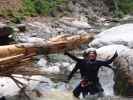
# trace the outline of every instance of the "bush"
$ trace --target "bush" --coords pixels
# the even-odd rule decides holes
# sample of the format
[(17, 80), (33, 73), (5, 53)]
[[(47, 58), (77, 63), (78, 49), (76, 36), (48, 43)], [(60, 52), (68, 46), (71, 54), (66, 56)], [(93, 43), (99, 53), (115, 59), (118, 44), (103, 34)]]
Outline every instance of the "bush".
[(114, 13), (117, 17), (121, 17), (125, 14), (129, 14), (133, 12), (133, 0), (113, 0), (114, 4)]
[(37, 14), (46, 15), (47, 15), (53, 11), (55, 8), (56, 10), (56, 6), (57, 7), (65, 1), (63, 0), (23, 0), (23, 9), (21, 11), (24, 15), (29, 16), (33, 16)]
[(57, 7), (65, 1), (63, 0), (33, 0), (34, 2), (35, 9), (38, 14), (47, 15), (50, 13), (55, 9), (57, 8), (55, 7)]
[(23, 0), (23, 9), (19, 12), (22, 12), (24, 15), (29, 16), (36, 14), (35, 6), (33, 2), (33, 0)]
[(118, 0), (118, 5), (121, 10), (126, 14), (133, 12), (133, 0)]

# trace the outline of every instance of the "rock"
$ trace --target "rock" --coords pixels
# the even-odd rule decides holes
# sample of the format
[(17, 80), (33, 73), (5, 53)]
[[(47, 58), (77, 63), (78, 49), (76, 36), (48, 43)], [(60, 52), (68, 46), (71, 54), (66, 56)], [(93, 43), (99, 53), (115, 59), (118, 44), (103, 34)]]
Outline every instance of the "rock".
[(123, 52), (130, 50), (128, 47), (121, 45), (107, 45), (109, 46), (104, 46), (98, 49), (97, 48), (98, 58), (101, 59), (105, 59), (103, 60), (110, 58), (108, 57), (112, 57), (115, 52), (117, 51), (119, 56), (119, 54), (123, 54)]
[(82, 29), (90, 29), (92, 27), (86, 22), (85, 22), (78, 20), (71, 20), (73, 21), (68, 20), (64, 19), (66, 20), (62, 19), (59, 21), (70, 27), (74, 27)]
[(115, 83), (114, 88), (115, 92), (117, 95), (121, 95), (131, 97), (133, 97), (133, 66), (132, 68), (133, 64), (133, 50), (130, 50), (123, 52), (123, 54), (119, 56), (119, 58), (115, 61), (114, 65), (118, 68), (117, 69), (115, 73), (115, 77), (114, 80), (115, 78)]
[(17, 27), (19, 30), (19, 32), (25, 32), (26, 30), (26, 25), (24, 24), (18, 24)]
[(60, 73), (60, 68), (57, 66), (52, 66), (45, 69), (48, 73), (56, 74)]
[(123, 25), (117, 26), (102, 32), (95, 37), (95, 38), (89, 45), (93, 47), (101, 47), (107, 45), (114, 44), (118, 44), (127, 46), (131, 48), (133, 47), (133, 33), (132, 35), (133, 24), (125, 24)]
[(47, 60), (43, 58), (42, 58), (38, 61), (37, 65), (38, 63), (38, 66), (44, 67), (48, 67), (47, 64)]
[(50, 26), (49, 27), (46, 23), (36, 22), (31, 22), (33, 23), (29, 23), (28, 25), (35, 28), (42, 29), (43, 29), (45, 33), (51, 33)]
[(122, 45), (118, 45), (112, 44), (114, 45), (109, 45), (98, 48), (99, 49), (93, 48), (89, 48), (85, 51), (94, 50), (98, 51), (97, 52), (97, 58), (100, 60), (106, 60), (113, 56), (116, 51), (117, 51), (119, 56), (119, 54), (123, 54), (123, 52), (130, 50), (128, 47)]
[[(104, 46), (98, 49), (97, 50), (98, 55), (98, 59), (102, 60), (106, 60), (112, 57), (113, 56), (115, 51), (117, 50), (118, 54), (118, 58), (113, 62), (114, 68), (116, 68), (116, 70), (114, 72), (114, 93), (117, 95), (128, 96), (133, 97), (133, 70), (133, 50), (128, 48), (128, 47), (121, 45), (107, 45), (109, 46)], [(105, 82), (106, 81), (101, 81), (101, 83)], [(111, 76), (109, 77), (108, 78), (108, 79), (112, 77)], [(105, 90), (107, 91), (106, 88)], [(105, 87), (104, 85), (103, 87)], [(109, 87), (109, 84), (108, 85)]]
[(103, 0), (98, 1), (96, 0), (91, 1), (93, 0), (81, 0), (83, 1), (71, 0), (73, 1), (70, 0), (67, 5), (68, 5), (67, 9), (71, 11), (73, 16), (77, 16), (82, 15), (86, 16), (90, 18), (100, 16), (106, 15), (110, 15), (111, 11), (110, 12), (109, 14), (109, 8)]
[[(16, 87), (18, 86), (13, 82), (13, 80), (7, 77), (1, 77), (0, 80), (0, 88), (1, 92), (0, 90), (0, 96), (8, 96), (6, 95), (11, 96), (13, 96), (17, 94), (18, 94), (18, 93), (20, 89), (21, 88)], [(32, 89), (36, 87), (35, 86), (40, 82), (38, 81), (34, 81), (35, 78), (35, 80), (39, 80), (42, 79), (42, 76), (31, 76), (33, 77), (29, 77), (34, 80), (31, 80), (29, 82), (26, 80), (22, 78), (15, 78), (17, 79), (25, 84), (29, 85), (28, 86), (28, 88)], [(14, 75), (18, 77), (24, 77), (21, 75)]]
[(12, 28), (9, 26), (5, 24), (1, 23), (0, 24), (0, 38), (4, 37), (8, 37), (9, 35), (13, 33), (13, 28)]
[(5, 45), (10, 44), (8, 43), (13, 41), (13, 39), (9, 38), (9, 34), (10, 35), (14, 32), (13, 28), (12, 28), (6, 24), (0, 23), (0, 45)]

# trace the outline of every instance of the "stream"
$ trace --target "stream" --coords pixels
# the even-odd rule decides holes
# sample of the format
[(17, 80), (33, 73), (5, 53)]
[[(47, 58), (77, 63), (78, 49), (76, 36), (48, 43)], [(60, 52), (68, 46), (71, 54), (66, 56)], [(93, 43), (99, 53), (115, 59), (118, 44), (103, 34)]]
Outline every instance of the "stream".
[[(40, 95), (42, 96), (38, 97), (36, 92), (34, 91), (29, 91), (28, 93), (31, 98), (31, 100), (78, 100), (72, 96), (72, 91), (78, 83), (79, 83), (80, 79), (79, 73), (77, 73), (71, 80), (68, 85), (60, 80), (60, 76), (55, 76), (54, 79), (50, 77), (42, 76), (39, 78), (41, 81), (45, 81), (48, 83), (43, 83), (39, 82), (32, 86), (33, 90), (35, 90), (40, 91), (38, 92), (42, 94)], [(108, 68), (102, 67), (99, 71), (99, 76), (101, 84), (104, 89), (105, 97), (101, 98), (98, 98), (94, 96), (88, 96), (86, 100), (121, 100), (125, 98), (121, 98), (114, 95), (113, 90), (114, 81), (113, 80), (113, 76), (114, 74), (112, 70)], [(56, 62), (56, 65), (48, 66), (47, 65), (45, 66), (44, 62), (40, 62), (40, 66), (43, 68), (48, 68), (46, 69), (51, 70), (55, 72), (59, 72), (63, 71), (63, 74), (67, 75), (71, 71), (75, 64), (75, 62), (74, 62), (69, 63), (69, 61), (65, 61), (64, 64), (59, 63), (61, 62)], [(112, 25), (112, 23), (108, 26), (102, 26), (103, 24), (102, 25), (98, 27), (97, 31), (101, 31), (105, 30), (105, 29), (119, 24), (120, 23), (116, 23)], [(7, 100), (28, 100), (25, 98), (19, 98), (18, 96), (14, 96), (10, 97), (7, 96)], [(40, 38), (43, 32), (41, 32), (40, 31), (44, 30), (42, 31), (46, 30), (38, 26), (40, 25), (40, 26), (44, 24), (37, 24), (38, 28), (37, 32), (38, 30), (40, 33)], [(35, 29), (28, 33), (35, 33), (31, 35), (37, 35), (36, 29)], [(81, 100), (83, 99), (81, 94), (80, 96)], [(67, 29), (70, 27), (65, 27), (67, 31)], [(67, 60), (69, 59), (70, 61), (70, 58), (67, 58)], [(48, 34), (51, 35), (51, 32)], [(42, 35), (45, 37), (45, 34)], [(57, 33), (55, 32), (51, 31), (54, 33)], [(44, 32), (44, 33), (48, 33), (48, 32)], [(60, 66), (64, 65), (63, 66), (63, 67)], [(64, 77), (62, 76), (61, 76), (62, 78)], [(66, 69), (68, 70), (63, 70)], [(45, 28), (47, 28), (46, 26)], [(49, 32), (49, 28), (48, 30)], [(81, 31), (80, 29), (79, 31)], [(68, 67), (70, 68), (67, 68)], [(65, 77), (64, 78), (65, 80)]]

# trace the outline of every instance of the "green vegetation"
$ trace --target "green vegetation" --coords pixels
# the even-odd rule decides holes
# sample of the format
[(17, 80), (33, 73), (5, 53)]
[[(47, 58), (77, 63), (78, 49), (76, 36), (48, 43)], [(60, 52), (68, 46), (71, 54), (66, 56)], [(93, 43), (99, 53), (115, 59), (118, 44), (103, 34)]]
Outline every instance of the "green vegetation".
[(38, 14), (47, 15), (51, 12), (57, 8), (55, 7), (57, 7), (63, 3), (64, 3), (64, 0), (34, 0), (35, 9)]
[(129, 12), (133, 12), (133, 0), (117, 0), (119, 1), (118, 4), (119, 8), (126, 14), (131, 13)]
[[(23, 19), (24, 16), (32, 16), (43, 15), (47, 16), (48, 15), (52, 15), (54, 11), (56, 11), (59, 6), (65, 3), (65, 1), (68, 1), (66, 0), (22, 0), (22, 4), (19, 4), (23, 6), (21, 8), (20, 6), (20, 10), (18, 6), (17, 8), (16, 6), (17, 10), (15, 9), (14, 11), (14, 8), (9, 6), (9, 8), (5, 9), (6, 7), (1, 8), (0, 11), (0, 16), (4, 16), (8, 17), (6, 16), (13, 18), (12, 21), (14, 22), (18, 22)], [(113, 10), (116, 18), (117, 17), (123, 17), (124, 14), (127, 14), (133, 12), (133, 0), (113, 0), (113, 5), (114, 3)], [(111, 4), (110, 6), (112, 6)]]
[(64, 3), (64, 0), (23, 0), (23, 4), (24, 6), (23, 11), (22, 11), (24, 15), (32, 15), (33, 16), (38, 14), (41, 15), (47, 15), (57, 8), (57, 7), (63, 3)]
[(128, 14), (133, 12), (133, 0), (113, 0), (114, 4), (114, 12), (117, 17), (121, 17), (125, 14)]
[(47, 16), (48, 15), (54, 11), (62, 4), (66, 1), (64, 0), (21, 0), (23, 1), (22, 4), (22, 8), (21, 6), (19, 10), (13, 10), (13, 9), (9, 7), (8, 9), (3, 9), (1, 10), (0, 8), (0, 16), (8, 17), (10, 18), (12, 22), (19, 23), (20, 23), (21, 20), (26, 16), (32, 16), (43, 15)]

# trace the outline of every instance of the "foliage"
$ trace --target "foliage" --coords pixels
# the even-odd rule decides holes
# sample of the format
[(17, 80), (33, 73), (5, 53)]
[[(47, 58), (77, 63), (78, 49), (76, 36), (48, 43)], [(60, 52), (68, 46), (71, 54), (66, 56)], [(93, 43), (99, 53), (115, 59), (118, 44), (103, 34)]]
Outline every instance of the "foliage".
[(118, 0), (118, 5), (121, 10), (126, 14), (127, 14), (133, 11), (133, 0)]
[(23, 13), (26, 15), (37, 15), (35, 14), (47, 15), (55, 9), (56, 9), (56, 6), (57, 8), (60, 4), (64, 3), (64, 0), (23, 0), (24, 8), (23, 9)]
[(33, 0), (23, 0), (23, 9), (19, 12), (21, 12), (25, 15), (32, 15), (36, 13), (35, 6), (33, 2)]
[(63, 0), (33, 0), (34, 2), (35, 7), (36, 11), (38, 14), (47, 15), (55, 9), (57, 8), (55, 7), (57, 7), (65, 1)]
[(21, 0), (23, 1), (22, 6), (20, 9), (15, 11), (9, 8), (10, 9), (6, 9), (2, 10), (0, 8), (0, 16), (8, 17), (7, 16), (11, 19), (12, 22), (18, 23), (22, 22), (20, 21), (23, 20), (25, 16), (29, 16), (44, 15), (49, 15), (49, 13), (50, 13), (55, 10), (56, 10), (57, 7), (64, 3), (65, 0)]
[(124, 14), (128, 14), (133, 12), (133, 0), (113, 0), (114, 4), (114, 14), (118, 17), (123, 17)]

